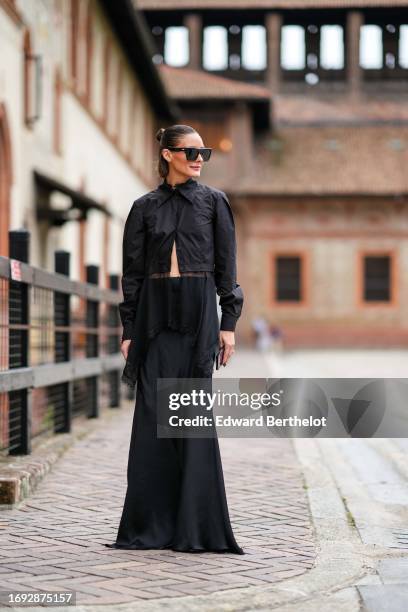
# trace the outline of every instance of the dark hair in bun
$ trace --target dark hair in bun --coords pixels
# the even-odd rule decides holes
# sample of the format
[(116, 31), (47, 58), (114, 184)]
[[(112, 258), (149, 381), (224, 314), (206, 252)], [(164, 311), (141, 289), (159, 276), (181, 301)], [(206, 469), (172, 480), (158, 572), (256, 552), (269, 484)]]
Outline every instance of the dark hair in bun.
[(196, 133), (195, 129), (187, 125), (177, 124), (164, 128), (160, 128), (156, 133), (156, 139), (160, 142), (159, 154), (158, 167), (157, 167), (159, 175), (164, 178), (168, 175), (169, 169), (169, 164), (161, 154), (162, 150), (169, 147), (176, 147), (184, 136), (191, 133)]
[(160, 142), (161, 138), (165, 131), (165, 128), (161, 128), (157, 131), (156, 135), (156, 139)]

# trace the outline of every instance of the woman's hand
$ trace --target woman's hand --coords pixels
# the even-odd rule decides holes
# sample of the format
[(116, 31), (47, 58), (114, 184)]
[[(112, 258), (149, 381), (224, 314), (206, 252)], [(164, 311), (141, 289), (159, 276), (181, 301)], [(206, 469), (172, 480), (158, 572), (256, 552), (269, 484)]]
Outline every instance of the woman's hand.
[(121, 350), (123, 357), (124, 355), (125, 360), (127, 360), (129, 348), (131, 341), (129, 338), (128, 340), (124, 340), (121, 344)]
[(227, 331), (221, 330), (219, 336), (220, 343), (220, 347), (224, 347), (224, 350), (222, 360), (220, 364), (225, 366), (232, 355), (235, 351), (235, 332), (231, 331)]

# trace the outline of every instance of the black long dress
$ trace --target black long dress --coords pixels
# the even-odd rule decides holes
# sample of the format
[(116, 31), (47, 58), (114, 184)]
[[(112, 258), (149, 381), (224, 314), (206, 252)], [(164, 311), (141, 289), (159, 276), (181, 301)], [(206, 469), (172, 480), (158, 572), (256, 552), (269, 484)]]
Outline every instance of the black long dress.
[(219, 346), (219, 327), (214, 276), (211, 272), (186, 272), (177, 277), (162, 273), (144, 279), (134, 325), (128, 359), (121, 379), (132, 387), (137, 382), (136, 400), (129, 451), (127, 477), (127, 489), (116, 541), (107, 547), (126, 549), (168, 549), (187, 552), (228, 552), (246, 554), (236, 541), (231, 526), (226, 496), (222, 465), (217, 435), (205, 438), (157, 438), (156, 378), (212, 378), (215, 356)]

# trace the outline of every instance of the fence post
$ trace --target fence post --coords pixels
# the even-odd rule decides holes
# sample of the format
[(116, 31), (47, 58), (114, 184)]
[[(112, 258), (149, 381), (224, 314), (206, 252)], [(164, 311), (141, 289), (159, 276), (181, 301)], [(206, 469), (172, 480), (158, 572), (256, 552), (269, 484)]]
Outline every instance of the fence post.
[[(86, 326), (89, 328), (98, 328), (98, 334), (88, 332), (86, 346), (86, 357), (98, 357), (99, 353), (99, 327), (100, 323), (99, 308), (99, 301), (87, 299), (86, 304)], [(88, 417), (95, 418), (99, 416), (100, 408), (100, 381), (98, 376), (87, 377), (87, 388), (90, 405)], [(86, 279), (88, 283), (99, 285), (99, 266), (95, 265), (86, 265)]]
[[(31, 454), (31, 447), (32, 414), (31, 397), (31, 392), (28, 388), (9, 392), (9, 419), (10, 455)], [(29, 288), (27, 284), (19, 281), (10, 279), (9, 284), (9, 305), (8, 309), (9, 325), (29, 325), (30, 318), (29, 299)], [(9, 369), (29, 366), (29, 327), (20, 329), (9, 329)], [(29, 254), (30, 234), (26, 229), (9, 231), (9, 258), (29, 264)]]
[[(109, 373), (109, 407), (119, 407), (121, 400), (121, 372), (118, 370), (114, 370)], [(120, 323), (119, 318), (119, 312), (116, 304), (109, 305), (108, 326), (114, 328), (118, 328)], [(109, 334), (108, 349), (109, 354), (117, 354), (120, 350), (120, 336), (117, 334)], [(119, 274), (109, 274), (109, 288), (114, 291), (119, 291)]]
[[(72, 423), (73, 389), (73, 383), (70, 381), (65, 383), (61, 383), (63, 402), (62, 414), (60, 422), (54, 421), (54, 431), (57, 433), (71, 433)], [(71, 312), (70, 308), (71, 304), (70, 295), (65, 293), (55, 292), (54, 297), (54, 323), (56, 327), (58, 326), (71, 327)], [(55, 331), (55, 348), (54, 359), (56, 363), (70, 361), (72, 353), (71, 348), (71, 331)], [(70, 252), (63, 250), (56, 250), (54, 254), (54, 268), (56, 273), (70, 277)]]

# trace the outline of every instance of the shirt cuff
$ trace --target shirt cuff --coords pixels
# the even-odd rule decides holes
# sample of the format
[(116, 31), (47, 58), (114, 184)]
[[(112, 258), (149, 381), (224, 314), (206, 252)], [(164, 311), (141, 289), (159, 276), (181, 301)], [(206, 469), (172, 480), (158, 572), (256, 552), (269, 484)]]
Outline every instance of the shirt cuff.
[(231, 315), (227, 313), (222, 313), (221, 319), (220, 330), (221, 331), (235, 331), (236, 326), (238, 318)]
[(122, 336), (121, 341), (122, 343), (124, 340), (128, 340), (131, 339), (131, 326), (127, 327), (124, 327)]

